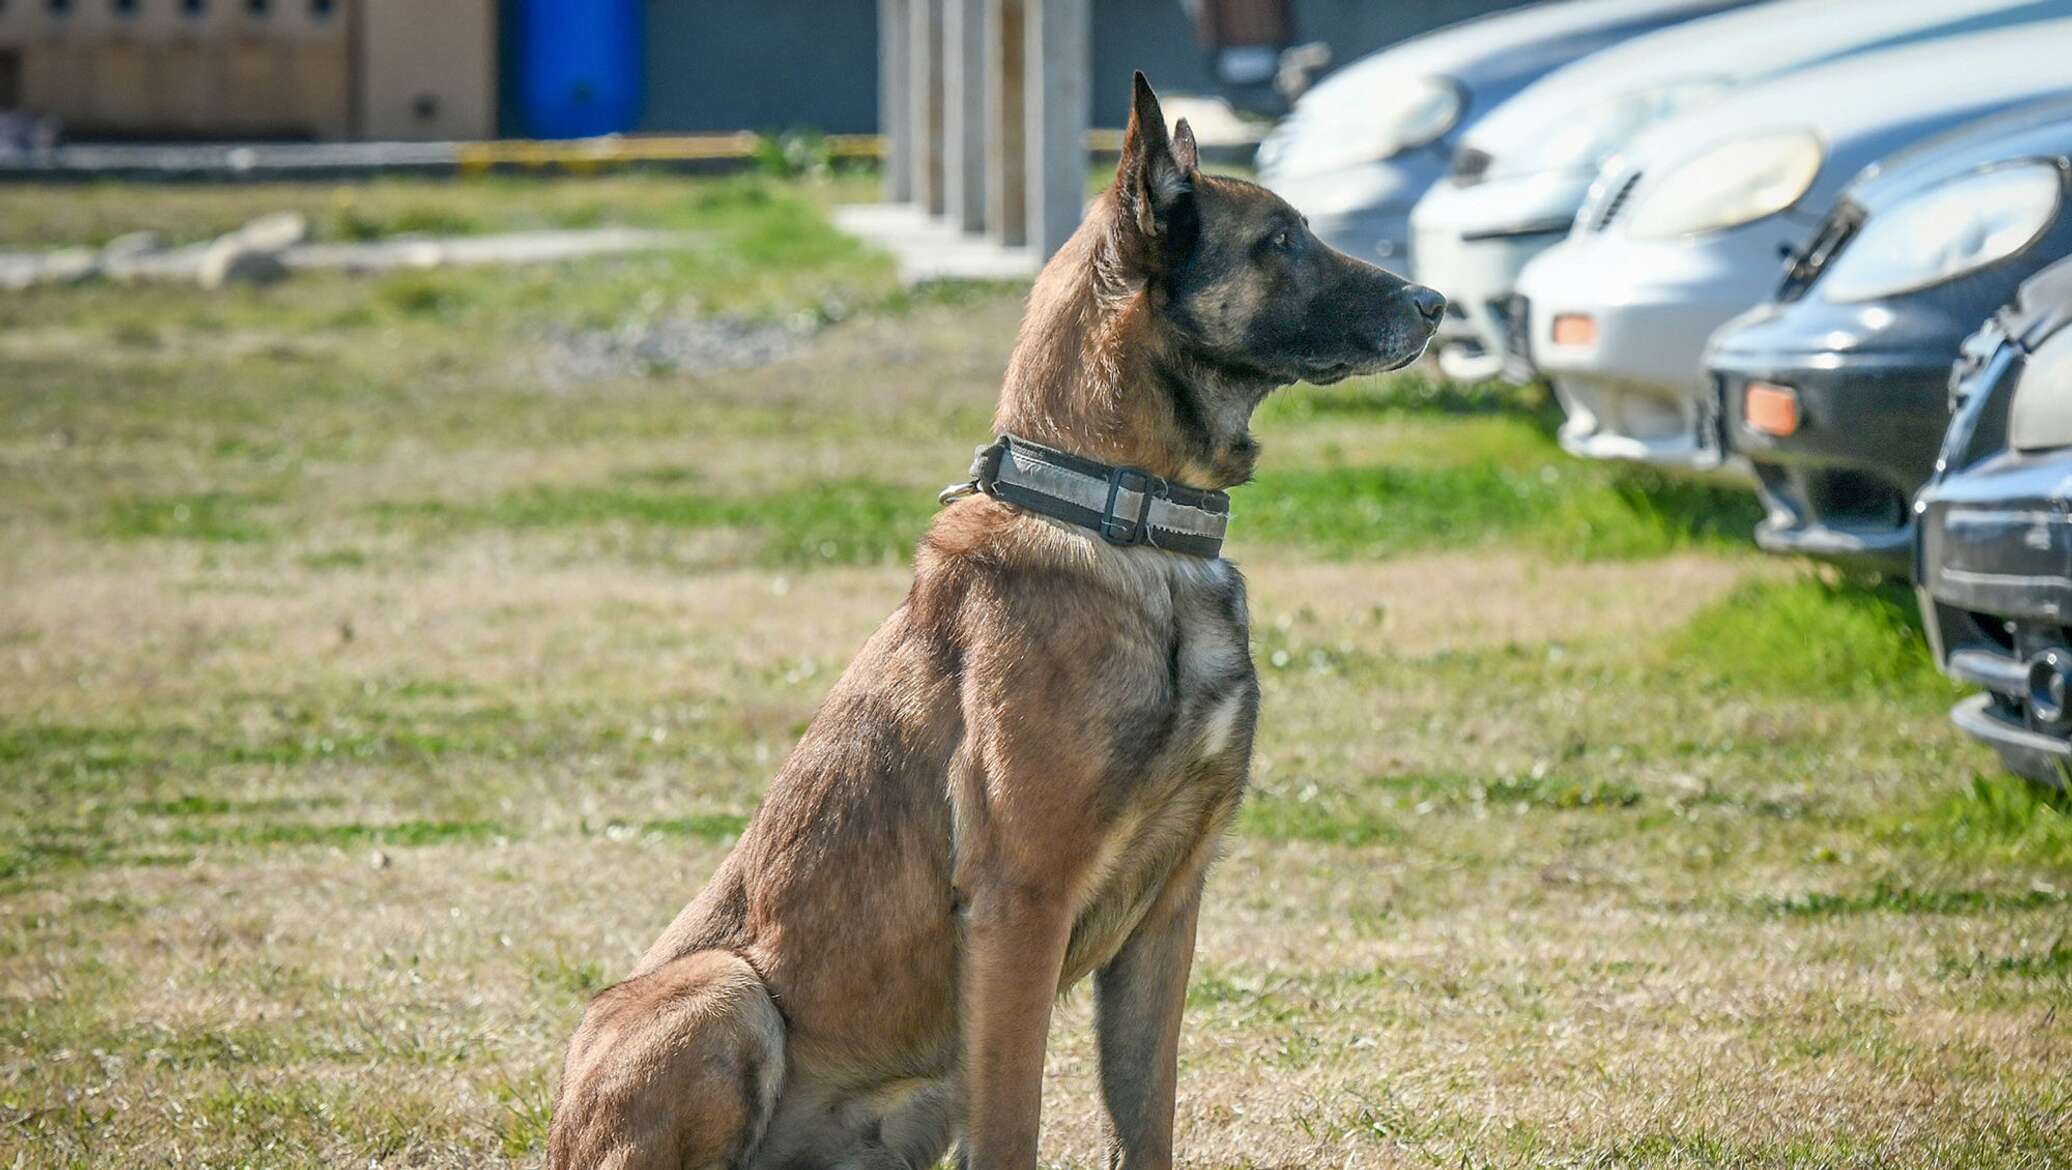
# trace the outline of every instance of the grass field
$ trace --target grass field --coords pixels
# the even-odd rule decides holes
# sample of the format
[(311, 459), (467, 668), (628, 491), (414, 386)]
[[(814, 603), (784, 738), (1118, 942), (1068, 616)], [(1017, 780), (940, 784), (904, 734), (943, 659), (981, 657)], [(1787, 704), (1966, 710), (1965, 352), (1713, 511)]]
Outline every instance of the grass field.
[[(350, 188), (4, 189), (5, 245), (98, 239), (139, 226), (199, 235), (276, 206), (310, 207), (331, 236), (555, 223), (655, 223), (698, 233), (689, 252), (545, 269), (304, 278), (262, 291), (81, 286), (0, 301), (0, 1167), (539, 1165), (558, 1051), (588, 995), (621, 974), (716, 863), (832, 679), (905, 589), (908, 550), (986, 426), (1019, 309), (1016, 289), (897, 290), (889, 265), (830, 232), (821, 210), (855, 186), (617, 179)], [(1231, 553), (1251, 577), (1264, 708), (1253, 792), (1212, 884), (1184, 1043), (1178, 1148), (1187, 1167), (2072, 1166), (2072, 808), (2006, 780), (1944, 721), (1955, 692), (1931, 669), (1908, 598), (1753, 555), (1744, 494), (1575, 463), (1555, 449), (1546, 401), (1530, 389), (1445, 386), (1407, 377), (1285, 392), (1261, 414), (1262, 476), (1237, 492)], [(1052, 1035), (1044, 1152), (1059, 1167), (1100, 1164), (1088, 997), (1068, 999)]]

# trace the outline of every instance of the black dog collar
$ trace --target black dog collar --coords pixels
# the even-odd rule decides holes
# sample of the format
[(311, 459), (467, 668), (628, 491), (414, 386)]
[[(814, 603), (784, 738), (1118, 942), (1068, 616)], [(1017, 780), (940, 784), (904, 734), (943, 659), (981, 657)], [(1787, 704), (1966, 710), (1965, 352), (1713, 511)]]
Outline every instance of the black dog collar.
[(938, 498), (944, 504), (979, 492), (1013, 506), (1093, 530), (1109, 543), (1121, 546), (1141, 544), (1203, 558), (1218, 558), (1229, 520), (1229, 498), (1223, 491), (1187, 487), (1135, 468), (1113, 466), (1060, 451), (1004, 433), (992, 443), (977, 449), (968, 481), (945, 488)]

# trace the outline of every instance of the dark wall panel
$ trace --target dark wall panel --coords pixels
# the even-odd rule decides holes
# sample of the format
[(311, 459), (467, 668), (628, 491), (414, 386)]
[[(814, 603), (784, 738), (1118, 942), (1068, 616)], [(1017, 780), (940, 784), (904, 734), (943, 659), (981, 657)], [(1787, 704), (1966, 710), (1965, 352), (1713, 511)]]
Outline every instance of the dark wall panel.
[[(659, 131), (816, 128), (831, 133), (870, 132), (877, 128), (876, 0), (648, 0), (648, 94), (641, 129)], [(1129, 73), (1140, 68), (1162, 90), (1205, 92), (1211, 84), (1207, 61), (1180, 0), (1094, 0), (1093, 123), (1119, 127), (1127, 117)], [(1338, 66), (1408, 36), (1486, 12), (1516, 6), (1519, 0), (1295, 0), (1297, 38), (1329, 42)]]
[(648, 22), (648, 93), (642, 130), (766, 130), (811, 126), (830, 133), (874, 132), (877, 128), (876, 59), (876, 6), (874, 0), (650, 0)]

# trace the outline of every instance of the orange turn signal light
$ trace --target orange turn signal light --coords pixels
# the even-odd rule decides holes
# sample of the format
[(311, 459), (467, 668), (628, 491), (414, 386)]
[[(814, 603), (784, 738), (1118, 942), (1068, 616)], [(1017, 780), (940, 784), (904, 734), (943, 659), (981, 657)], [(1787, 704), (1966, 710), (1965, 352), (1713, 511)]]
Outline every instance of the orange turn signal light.
[(1796, 391), (1788, 386), (1759, 381), (1749, 383), (1744, 393), (1743, 415), (1748, 429), (1777, 437), (1791, 436), (1799, 429), (1802, 419)]
[(1567, 347), (1581, 347), (1594, 345), (1597, 340), (1597, 330), (1594, 318), (1581, 314), (1561, 314), (1554, 317), (1551, 324), (1552, 340), (1555, 345)]

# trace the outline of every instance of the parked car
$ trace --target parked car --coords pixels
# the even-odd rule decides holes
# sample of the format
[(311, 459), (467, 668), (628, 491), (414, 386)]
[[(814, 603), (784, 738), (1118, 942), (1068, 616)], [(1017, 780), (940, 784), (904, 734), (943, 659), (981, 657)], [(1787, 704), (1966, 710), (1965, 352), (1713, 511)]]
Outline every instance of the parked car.
[(1943, 131), (2005, 109), (2072, 92), (2072, 19), (2059, 19), (1866, 54), (1760, 84), (1659, 124), (1638, 137), (1602, 170), (1568, 238), (1527, 265), (1518, 284), (1532, 363), (1550, 380), (1568, 417), (1558, 435), (1567, 450), (1590, 457), (1638, 459), (1687, 468), (1715, 468), (1721, 461), (1711, 389), (1700, 362), (1705, 344), (1717, 327), (1775, 292), (1780, 256), (1802, 252), (1846, 181), (1871, 162)]
[(1352, 255), (1400, 269), (1407, 267), (1409, 208), (1445, 171), (1455, 143), (1467, 128), (1532, 80), (1609, 45), (1680, 21), (1745, 5), (1751, 0), (1569, 0), (1481, 17), (1411, 39), (1355, 62), (1315, 83), (1261, 144), (1256, 159), (1260, 179), (1306, 215), (1317, 235)]
[(1532, 373), (1509, 336), (1509, 301), (1525, 263), (1566, 237), (1599, 168), (1611, 155), (1649, 126), (1719, 99), (1739, 88), (1862, 53), (2019, 23), (2072, 16), (2072, 0), (1781, 0), (1691, 21), (1622, 42), (1540, 78), (1463, 133), (1446, 181), (1434, 184), (1411, 211), (1413, 270), (1418, 280), (1445, 293), (1460, 310), (1434, 342), (1442, 370), (1452, 377), (1472, 381), (1506, 371), (1522, 381)]
[(2072, 763), (2072, 645), (2066, 638), (2072, 619), (2072, 259), (2030, 277), (2013, 303), (1993, 318), (1970, 342), (1951, 383), (1956, 407), (1933, 481), (1916, 501), (1918, 593), (1933, 652), (1945, 674), (1984, 689), (1951, 711), (1957, 726), (1994, 748), (2008, 768), (2031, 779), (2063, 787)]
[(1743, 315), (1714, 334), (1705, 359), (1717, 392), (1724, 445), (1750, 463), (1768, 514), (1755, 531), (1758, 543), (1773, 552), (1803, 553), (1900, 576), (1912, 563), (1911, 500), (1930, 475), (1948, 423), (1948, 371), (1976, 322), (2009, 301), (2025, 278), (2072, 252), (2072, 210), (2067, 207), (2066, 176), (2072, 172), (2072, 102), (2058, 101), (1986, 119), (1874, 165), (1845, 191), (1806, 251), (1787, 268), (1774, 302)]

